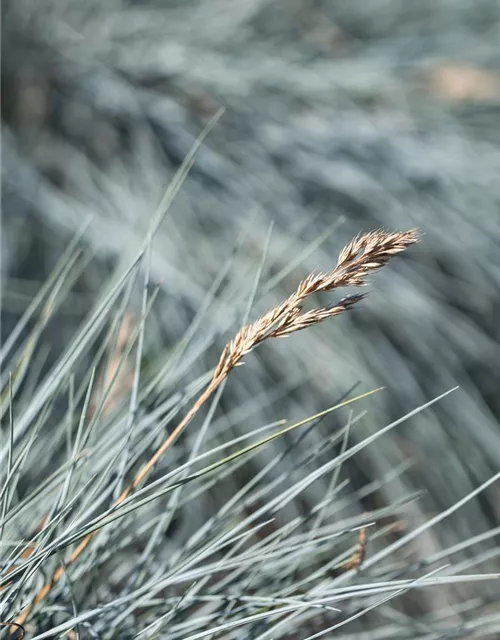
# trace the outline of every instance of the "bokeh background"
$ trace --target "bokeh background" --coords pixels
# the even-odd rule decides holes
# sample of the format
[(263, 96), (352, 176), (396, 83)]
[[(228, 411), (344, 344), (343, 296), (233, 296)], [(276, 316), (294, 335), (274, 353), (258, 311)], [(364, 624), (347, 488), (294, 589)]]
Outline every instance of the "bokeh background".
[[(91, 216), (83, 241), (94, 257), (47, 332), (44, 367), (53, 362), (80, 323), (112, 269), (134, 255), (147, 230), (149, 220), (167, 185), (204, 126), (221, 105), (226, 111), (199, 151), (193, 168), (155, 239), (151, 260), (152, 281), (162, 286), (146, 331), (145, 359), (157, 360), (180, 340), (230, 256), (235, 255), (213, 307), (201, 323), (194, 348), (168, 380), (169, 389), (207, 371), (240, 322), (273, 225), (262, 278), (251, 318), (289, 294), (310, 270), (332, 268), (343, 245), (359, 232), (378, 227), (423, 230), (422, 242), (373, 277), (372, 294), (349, 314), (257, 350), (228, 382), (217, 417), (238, 429), (279, 419), (303, 417), (328, 407), (357, 383), (357, 392), (387, 386), (364, 405), (369, 415), (351, 431), (354, 442), (457, 385), (461, 388), (359, 454), (346, 467), (353, 488), (383, 477), (411, 459), (412, 466), (364, 503), (361, 497), (352, 512), (392, 503), (411, 491), (423, 491), (405, 514), (412, 527), (453, 504), (500, 468), (500, 132), (500, 4), (495, 0), (418, 0), (260, 0), (136, 1), (4, 0), (2, 7), (2, 341), (7, 336), (77, 230)], [(500, 525), (499, 487), (494, 485), (417, 542), (413, 551), (418, 557)], [(292, 513), (305, 511), (326, 490), (321, 480), (304, 492), (302, 502), (288, 505)], [(284, 445), (276, 442), (260, 459), (262, 464)], [(494, 598), (495, 587), (480, 586), (484, 596)], [(499, 566), (495, 553), (489, 553), (488, 569)], [(463, 553), (479, 555), (481, 545)]]

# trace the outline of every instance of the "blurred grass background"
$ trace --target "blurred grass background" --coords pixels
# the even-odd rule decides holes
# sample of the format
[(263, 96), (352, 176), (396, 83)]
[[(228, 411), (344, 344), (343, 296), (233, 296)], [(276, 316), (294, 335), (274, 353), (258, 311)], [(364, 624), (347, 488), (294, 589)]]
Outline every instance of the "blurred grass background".
[[(156, 204), (204, 125), (221, 105), (227, 110), (200, 150), (193, 167), (151, 247), (151, 281), (161, 289), (148, 321), (142, 367), (157, 370), (196, 316), (207, 293), (234, 250), (234, 258), (212, 306), (179, 364), (155, 388), (155, 397), (140, 407), (147, 414), (169, 393), (208, 371), (241, 321), (272, 223), (272, 234), (252, 318), (285, 297), (311, 269), (331, 270), (344, 243), (361, 231), (379, 227), (402, 230), (418, 227), (425, 233), (421, 243), (373, 278), (372, 295), (350, 314), (258, 351), (228, 381), (215, 419), (236, 434), (281, 418), (298, 419), (330, 406), (356, 383), (359, 392), (384, 385), (388, 388), (368, 401), (369, 415), (350, 433), (353, 443), (458, 384), (460, 389), (348, 461), (346, 474), (354, 490), (386, 475), (411, 459), (414, 465), (366, 499), (358, 498), (350, 507), (353, 514), (391, 504), (414, 490), (424, 493), (404, 514), (411, 528), (450, 506), (499, 470), (500, 206), (500, 5), (495, 0), (402, 2), (395, 0), (238, 0), (73, 2), (69, 0), (5, 0), (2, 4), (2, 342), (7, 337), (75, 233), (91, 217), (82, 242), (92, 257), (57, 315), (47, 326), (38, 366), (43, 374), (62, 352), (113, 270), (136, 253)], [(413, 552), (416, 559), (500, 525), (498, 485), (494, 485), (416, 543)], [(283, 511), (283, 520), (304, 513), (321, 499), (328, 483), (326, 477), (313, 484)], [(287, 446), (287, 438), (267, 448), (253, 464), (262, 466)], [(244, 481), (236, 475), (212, 499), (216, 505)], [(495, 545), (482, 548), (491, 571), (499, 569)], [(24, 480), (28, 485), (47, 474), (49, 458)], [(131, 293), (132, 307), (140, 315), (141, 287)], [(498, 587), (480, 586), (485, 599), (498, 597)], [(321, 429), (308, 435), (311, 449), (321, 443)], [(183, 441), (187, 452), (197, 435), (194, 425)], [(284, 461), (275, 474), (294, 468), (294, 454)], [(214, 507), (207, 502), (197, 516), (202, 522)], [(458, 594), (445, 591), (442, 596), (450, 607)], [(481, 557), (477, 546), (463, 552), (464, 557)]]

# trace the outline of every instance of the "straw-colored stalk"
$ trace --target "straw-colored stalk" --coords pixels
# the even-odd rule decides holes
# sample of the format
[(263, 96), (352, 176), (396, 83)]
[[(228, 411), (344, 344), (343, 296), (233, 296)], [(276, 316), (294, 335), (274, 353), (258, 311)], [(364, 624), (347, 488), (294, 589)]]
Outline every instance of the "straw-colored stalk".
[[(242, 359), (267, 338), (285, 337), (349, 310), (363, 298), (365, 294), (356, 294), (345, 297), (335, 304), (303, 312), (303, 305), (309, 297), (316, 293), (331, 292), (341, 287), (351, 286), (360, 287), (366, 286), (366, 276), (382, 267), (394, 256), (404, 251), (418, 240), (418, 230), (388, 233), (382, 230), (376, 230), (359, 236), (353, 240), (342, 250), (335, 268), (328, 273), (313, 273), (300, 283), (296, 291), (283, 302), (266, 313), (253, 323), (244, 326), (225, 347), (209, 384), (185, 416), (114, 503), (114, 508), (122, 503), (149, 475), (165, 452), (170, 448), (200, 409), (226, 378), (233, 368), (242, 364)], [(31, 603), (23, 610), (16, 621), (18, 625), (24, 624), (34, 607), (41, 602), (64, 574), (62, 566), (42, 588)], [(87, 535), (66, 560), (66, 567), (72, 564), (86, 548), (98, 531)]]

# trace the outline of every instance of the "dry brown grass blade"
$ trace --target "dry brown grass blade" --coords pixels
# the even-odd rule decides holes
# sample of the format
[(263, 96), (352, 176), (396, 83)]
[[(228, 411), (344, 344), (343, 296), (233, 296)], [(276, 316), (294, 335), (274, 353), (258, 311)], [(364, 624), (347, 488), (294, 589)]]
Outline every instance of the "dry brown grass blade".
[(367, 534), (367, 527), (365, 526), (360, 529), (359, 533), (358, 540), (355, 550), (352, 555), (340, 568), (342, 571), (355, 570), (359, 570), (366, 556)]
[[(282, 303), (266, 313), (253, 323), (244, 326), (224, 348), (210, 383), (183, 419), (139, 472), (112, 506), (118, 506), (132, 493), (154, 468), (163, 455), (177, 439), (193, 418), (234, 368), (242, 363), (243, 357), (268, 338), (284, 337), (351, 309), (355, 303), (363, 299), (363, 295), (346, 296), (336, 304), (303, 312), (303, 305), (308, 298), (316, 293), (333, 291), (344, 286), (365, 286), (367, 276), (382, 267), (395, 255), (399, 254), (418, 241), (418, 230), (388, 233), (382, 230), (376, 230), (356, 237), (342, 250), (335, 268), (327, 273), (312, 274), (299, 284), (297, 290)], [(30, 605), (24, 609), (16, 621), (18, 625), (24, 624), (34, 607), (45, 598), (64, 573), (62, 566), (53, 575), (50, 581), (44, 585)], [(66, 562), (66, 566), (72, 565), (99, 531), (95, 531), (84, 538), (71, 554)]]
[[(126, 312), (120, 325), (115, 343), (110, 351), (109, 365), (101, 372), (99, 381), (91, 401), (89, 415), (92, 416), (97, 413), (101, 399), (106, 398), (100, 411), (101, 415), (105, 416), (112, 412), (132, 390), (134, 373), (131, 359), (127, 358), (122, 364), (125, 351), (137, 328), (131, 312)], [(111, 343), (111, 333), (107, 340)]]
[(25, 629), (21, 624), (13, 622), (0, 622), (0, 627), (10, 627), (9, 634), (9, 635), (13, 635), (19, 631), (20, 635), (19, 640), (24, 640), (25, 634), (26, 634)]

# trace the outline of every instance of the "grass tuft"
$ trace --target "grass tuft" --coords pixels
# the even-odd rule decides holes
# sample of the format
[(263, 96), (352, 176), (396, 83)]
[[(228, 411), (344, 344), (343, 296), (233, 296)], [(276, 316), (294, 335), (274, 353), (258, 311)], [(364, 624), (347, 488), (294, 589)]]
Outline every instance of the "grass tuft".
[[(247, 321), (260, 282), (271, 233), (243, 315), (243, 326), (224, 348), (214, 369), (148, 405), (161, 378), (181, 363), (196, 335), (197, 317), (169, 358), (162, 355), (149, 371), (143, 367), (149, 315), (159, 291), (149, 294), (152, 234), (165, 210), (164, 201), (155, 214), (144, 250), (104, 288), (102, 298), (53, 368), (30, 379), (31, 398), (25, 392), (31, 366), (42, 348), (44, 330), (82, 271), (81, 249), (66, 253), (51, 279), (58, 286), (44, 287), (8, 343), (2, 370), (2, 409), (8, 419), (0, 505), (0, 612), (2, 632), (12, 637), (128, 638), (213, 639), (319, 638), (348, 626), (355, 638), (370, 626), (375, 637), (439, 639), (449, 632), (497, 629), (499, 621), (481, 602), (483, 625), (459, 623), (447, 604), (421, 619), (415, 614), (425, 597), (419, 594), (438, 588), (459, 591), (462, 586), (498, 580), (499, 575), (470, 573), (474, 563), (450, 562), (455, 553), (495, 537), (493, 531), (410, 562), (403, 550), (496, 482), (498, 473), (454, 504), (412, 529), (405, 518), (421, 494), (409, 492), (389, 504), (376, 504), (378, 488), (402, 479), (411, 466), (410, 460), (360, 488), (353, 485), (344, 465), (381, 438), (451, 393), (446, 392), (363, 438), (355, 435), (367, 411), (353, 412), (357, 404), (382, 389), (352, 396), (353, 389), (327, 409), (297, 421), (250, 425), (242, 436), (221, 420), (220, 404), (226, 382), (245, 357), (270, 338), (283, 338), (349, 311), (364, 298), (364, 294), (348, 294), (336, 302), (304, 308), (314, 299), (346, 287), (366, 287), (368, 277), (419, 240), (418, 231), (397, 232), (373, 231), (357, 236), (343, 249), (333, 270), (308, 275), (291, 295), (252, 322)], [(197, 433), (179, 438), (210, 399), (210, 405)], [(227, 263), (202, 308), (207, 313), (234, 257)], [(129, 311), (132, 290), (141, 288), (141, 317)], [(317, 503), (305, 502), (307, 492), (322, 481), (326, 487)], [(40, 316), (26, 335), (26, 327), (39, 306)], [(372, 500), (372, 509), (359, 511), (360, 500)], [(311, 433), (317, 434), (313, 446), (306, 442)]]

